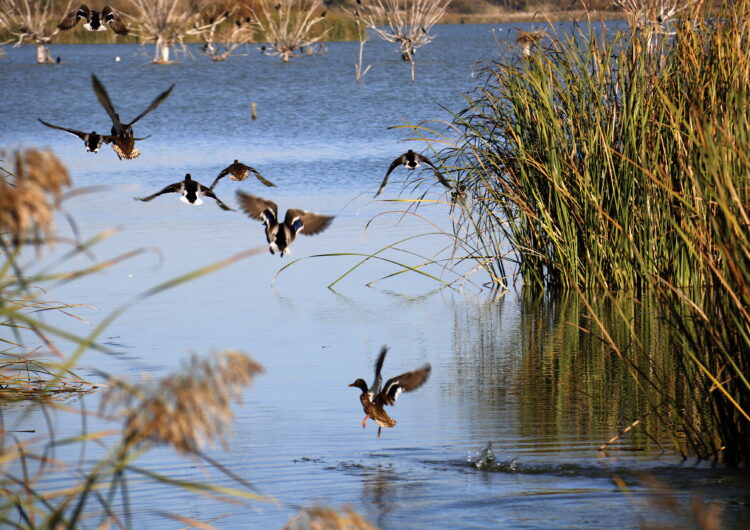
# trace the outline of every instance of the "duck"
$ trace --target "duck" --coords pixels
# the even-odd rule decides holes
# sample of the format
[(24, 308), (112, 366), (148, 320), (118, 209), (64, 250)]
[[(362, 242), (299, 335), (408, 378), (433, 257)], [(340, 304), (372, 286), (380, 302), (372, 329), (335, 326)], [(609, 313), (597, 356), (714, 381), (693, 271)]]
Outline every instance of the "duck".
[(214, 189), (219, 180), (228, 175), (229, 175), (230, 179), (236, 181), (244, 181), (252, 174), (263, 184), (268, 187), (274, 187), (275, 184), (263, 177), (257, 170), (250, 166), (244, 164), (235, 159), (234, 162), (222, 170), (209, 188)]
[(85, 19), (84, 28), (90, 31), (104, 31), (107, 29), (105, 25), (109, 25), (114, 32), (120, 35), (128, 35), (128, 29), (123, 23), (119, 14), (109, 5), (105, 6), (101, 11), (91, 10), (85, 4), (81, 4), (78, 8), (70, 11), (63, 19), (57, 27), (62, 30), (68, 30), (75, 26), (80, 19)]
[(392, 162), (381, 184), (374, 197), (377, 197), (384, 189), (388, 181), (390, 175), (398, 166), (402, 165), (409, 170), (413, 170), (420, 167), (420, 163), (424, 163), (432, 168), (439, 182), (448, 189), (452, 188), (450, 184), (442, 175), (435, 166), (428, 158), (409, 149), (409, 150), (398, 157)]
[(200, 196), (205, 196), (214, 199), (222, 210), (235, 211), (221, 201), (213, 192), (211, 189), (192, 179), (191, 175), (187, 173), (183, 181), (170, 184), (158, 192), (146, 197), (137, 197), (134, 199), (147, 202), (163, 194), (170, 193), (182, 193), (180, 200), (185, 203), (196, 206), (203, 204)]
[(413, 391), (421, 387), (427, 380), (431, 371), (431, 367), (429, 363), (416, 370), (404, 373), (390, 379), (381, 387), (381, 371), (386, 355), (389, 350), (388, 346), (383, 346), (375, 364), (375, 379), (369, 388), (364, 380), (359, 378), (347, 386), (361, 389), (360, 399), (365, 415), (361, 425), (365, 429), (368, 418), (378, 423), (378, 438), (380, 438), (382, 428), (393, 428), (397, 422), (388, 415), (383, 406), (394, 405), (400, 393)]
[(136, 158), (140, 155), (140, 151), (135, 145), (135, 139), (132, 126), (147, 114), (155, 109), (169, 96), (175, 85), (173, 84), (166, 90), (157, 96), (148, 107), (131, 122), (124, 124), (121, 122), (119, 114), (116, 112), (109, 96), (105, 88), (96, 75), (92, 74), (92, 82), (94, 91), (99, 101), (109, 116), (112, 122), (111, 134), (112, 140), (112, 147), (119, 159), (132, 159)]
[(39, 118), (37, 120), (47, 127), (64, 131), (77, 136), (84, 141), (86, 147), (86, 151), (89, 152), (97, 153), (101, 147), (103, 143), (110, 144), (113, 138), (109, 135), (101, 135), (95, 132), (97, 131), (86, 132), (60, 126), (49, 123)]
[(319, 214), (299, 209), (287, 209), (283, 222), (279, 222), (278, 205), (271, 200), (238, 191), (237, 196), (241, 208), (247, 215), (253, 219), (262, 221), (265, 226), (265, 231), (270, 253), (274, 255), (277, 250), (282, 258), (285, 253), (291, 253), (289, 247), (299, 233), (307, 235), (315, 235), (325, 230), (331, 223), (334, 217)]

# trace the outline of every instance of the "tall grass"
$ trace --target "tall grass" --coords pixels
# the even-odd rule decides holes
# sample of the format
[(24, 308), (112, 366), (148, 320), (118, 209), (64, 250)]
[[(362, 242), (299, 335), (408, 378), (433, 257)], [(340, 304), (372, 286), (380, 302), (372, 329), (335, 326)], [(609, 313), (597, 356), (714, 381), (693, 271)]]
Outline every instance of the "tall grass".
[[(132, 527), (132, 514), (137, 508), (129, 502), (128, 483), (131, 477), (143, 478), (225, 500), (270, 500), (256, 493), (252, 485), (203, 453), (204, 444), (222, 441), (232, 419), (231, 404), (263, 369), (244, 354), (229, 349), (208, 359), (192, 359), (182, 372), (153, 381), (125, 381), (102, 374), (106, 381), (95, 384), (83, 381), (70, 371), (85, 351), (109, 351), (96, 340), (108, 324), (139, 301), (260, 252), (265, 248), (251, 249), (158, 285), (136, 296), (93, 327), (75, 315), (76, 305), (46, 300), (47, 293), (63, 283), (84, 281), (86, 277), (146, 251), (137, 249), (84, 268), (54, 272), (72, 259), (90, 253), (91, 247), (115, 232), (110, 230), (87, 241), (60, 237), (54, 222), (63, 216), (66, 198), (77, 193), (66, 169), (53, 153), (31, 149), (11, 154), (7, 169), (0, 167), (0, 403), (17, 402), (12, 408), (0, 407), (0, 526), (11, 528), (72, 528), (81, 525)], [(159, 444), (206, 462), (207, 467), (231, 479), (236, 486), (216, 486), (207, 481), (177, 480), (140, 467), (136, 458)], [(96, 391), (105, 393), (99, 413), (74, 408), (64, 398)], [(68, 328), (50, 324), (42, 315), (54, 310), (91, 327), (85, 335), (73, 332)], [(80, 434), (60, 438), (49, 414), (64, 416), (67, 424), (81, 423)], [(42, 411), (47, 419), (46, 433), (27, 429), (32, 411)], [(78, 464), (55, 456), (55, 451), (67, 446), (81, 448)], [(53, 245), (71, 247), (46, 267), (40, 258)], [(88, 418), (94, 414), (103, 422), (115, 422), (112, 430), (88, 431)], [(104, 456), (85, 460), (87, 443), (97, 442)], [(165, 513), (165, 517), (186, 521), (179, 514)]]
[[(454, 167), (457, 203), (456, 235), (482, 249), (489, 270), (515, 267), (529, 290), (580, 290), (588, 298), (616, 290), (631, 292), (638, 298), (657, 296), (670, 330), (680, 370), (691, 383), (692, 402), (699, 414), (684, 414), (682, 427), (690, 434), (695, 453), (735, 464), (750, 464), (750, 157), (750, 126), (747, 108), (750, 89), (750, 1), (742, 0), (713, 13), (694, 10), (664, 29), (658, 23), (609, 36), (605, 27), (590, 25), (571, 34), (553, 35), (529, 56), (498, 60), (484, 68), (482, 86), (468, 96), (468, 106), (455, 116), (453, 125), (460, 133), (458, 143), (442, 153), (444, 167)], [(661, 376), (646, 373), (635, 376), (658, 386)], [(673, 396), (664, 386), (665, 399), (674, 404)]]

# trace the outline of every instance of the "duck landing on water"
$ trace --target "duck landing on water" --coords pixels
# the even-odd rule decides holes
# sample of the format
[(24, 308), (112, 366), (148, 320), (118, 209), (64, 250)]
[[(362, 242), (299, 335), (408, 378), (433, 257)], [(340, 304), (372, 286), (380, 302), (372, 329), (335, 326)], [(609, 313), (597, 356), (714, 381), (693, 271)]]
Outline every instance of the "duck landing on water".
[(271, 200), (238, 191), (237, 196), (241, 208), (249, 217), (263, 222), (265, 226), (265, 231), (270, 253), (274, 255), (277, 250), (283, 258), (285, 253), (290, 253), (289, 247), (299, 233), (306, 235), (315, 235), (325, 230), (333, 220), (335, 216), (327, 216), (299, 209), (287, 209), (283, 222), (279, 222), (278, 205)]
[(365, 428), (368, 417), (379, 425), (378, 432), (379, 439), (382, 427), (391, 428), (396, 425), (396, 420), (392, 419), (383, 408), (387, 405), (394, 405), (398, 396), (401, 392), (409, 392), (417, 389), (425, 383), (431, 373), (431, 365), (427, 364), (416, 370), (399, 375), (390, 379), (381, 387), (381, 372), (385, 357), (389, 348), (383, 345), (375, 365), (375, 378), (372, 384), (368, 389), (366, 382), (360, 378), (347, 386), (359, 388), (362, 392), (360, 396), (360, 400), (365, 414), (361, 427)]

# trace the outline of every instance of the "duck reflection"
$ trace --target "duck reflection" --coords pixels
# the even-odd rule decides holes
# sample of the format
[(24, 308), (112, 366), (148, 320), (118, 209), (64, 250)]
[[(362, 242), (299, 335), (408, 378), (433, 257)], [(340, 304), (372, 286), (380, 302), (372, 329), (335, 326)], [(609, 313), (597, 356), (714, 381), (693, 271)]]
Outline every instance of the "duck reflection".
[(362, 498), (365, 503), (369, 505), (368, 512), (373, 514), (378, 527), (383, 528), (387, 527), (386, 522), (389, 514), (400, 509), (398, 502), (398, 483), (401, 479), (394, 470), (391, 464), (378, 464), (363, 473), (362, 480)]

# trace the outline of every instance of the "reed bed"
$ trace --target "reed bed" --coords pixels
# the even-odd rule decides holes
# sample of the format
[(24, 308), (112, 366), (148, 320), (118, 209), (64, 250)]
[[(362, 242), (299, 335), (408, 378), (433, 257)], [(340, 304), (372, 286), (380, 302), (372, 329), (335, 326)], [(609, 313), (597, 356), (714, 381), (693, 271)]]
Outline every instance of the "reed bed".
[[(750, 465), (750, 180), (750, 126), (747, 108), (750, 91), (750, 2), (744, 0), (723, 6), (718, 12), (701, 11), (699, 2), (668, 25), (656, 19), (645, 24), (632, 21), (631, 30), (610, 35), (604, 25), (589, 24), (568, 35), (549, 32), (547, 38), (531, 47), (528, 56), (508, 54), (483, 69), (481, 86), (467, 97), (467, 107), (455, 115), (452, 125), (458, 132), (458, 141), (441, 152), (443, 167), (453, 169), (456, 237), (473, 247), (498, 288), (508, 288), (506, 269), (518, 273), (529, 291), (580, 291), (588, 301), (620, 291), (640, 301), (655, 296), (669, 332), (681, 376), (691, 383), (686, 401), (679, 400), (664, 382), (669, 371), (633, 373), (641, 383), (663, 390), (663, 402), (676, 413), (694, 454), (736, 465)], [(618, 354), (622, 354), (600, 319), (593, 318), (593, 326)]]
[[(64, 283), (81, 280), (149, 250), (136, 249), (83, 268), (54, 272), (78, 256), (91, 254), (91, 247), (117, 232), (110, 229), (86, 241), (79, 241), (75, 223), (65, 209), (66, 198), (86, 191), (70, 189), (73, 183), (66, 168), (52, 152), (29, 149), (1, 155), (8, 167), (0, 167), (0, 365), (0, 505), (0, 526), (11, 528), (72, 528), (81, 525), (131, 527), (134, 508), (128, 499), (129, 478), (147, 479), (230, 502), (270, 502), (247, 481), (202, 452), (204, 446), (223, 442), (233, 420), (232, 406), (263, 368), (240, 351), (227, 350), (206, 358), (191, 358), (182, 371), (154, 380), (122, 380), (103, 373), (104, 383), (85, 382), (71, 371), (84, 351), (110, 352), (96, 341), (108, 324), (139, 301), (265, 251), (265, 247), (250, 249), (165, 282), (140, 293), (94, 325), (76, 315), (78, 305), (46, 300), (48, 293)], [(205, 463), (206, 471), (231, 480), (233, 485), (214, 486), (205, 476), (201, 481), (179, 480), (139, 467), (137, 458), (158, 444)], [(78, 410), (70, 398), (101, 390), (101, 411), (87, 411), (82, 399)], [(81, 432), (71, 437), (58, 437), (51, 415), (62, 416), (69, 426), (80, 422)], [(69, 331), (75, 327), (52, 325), (43, 315), (51, 312), (63, 314), (88, 333)], [(80, 460), (68, 461), (55, 457), (55, 449), (66, 446), (79, 447)], [(76, 239), (59, 237), (55, 220), (69, 218)], [(46, 429), (29, 429), (29, 417), (40, 411), (46, 420)], [(91, 415), (112, 428), (91, 432), (88, 427)], [(85, 458), (87, 443), (96, 443), (103, 457)], [(187, 522), (182, 515), (164, 512), (163, 517)], [(193, 525), (206, 527), (203, 522), (190, 520)], [(58, 247), (55, 255), (49, 256), (52, 246)], [(3, 405), (15, 401), (12, 409)]]

